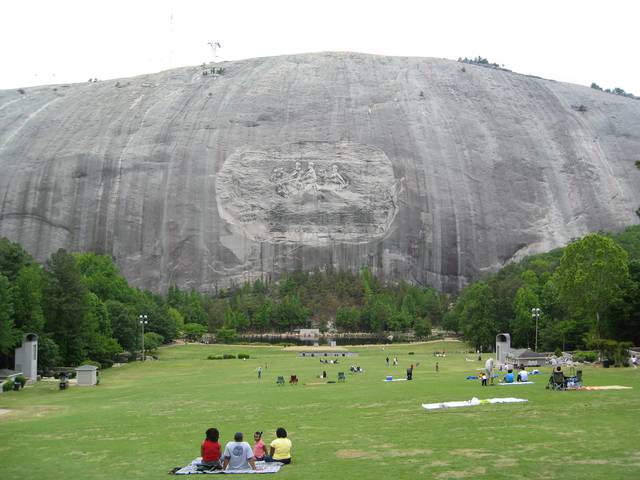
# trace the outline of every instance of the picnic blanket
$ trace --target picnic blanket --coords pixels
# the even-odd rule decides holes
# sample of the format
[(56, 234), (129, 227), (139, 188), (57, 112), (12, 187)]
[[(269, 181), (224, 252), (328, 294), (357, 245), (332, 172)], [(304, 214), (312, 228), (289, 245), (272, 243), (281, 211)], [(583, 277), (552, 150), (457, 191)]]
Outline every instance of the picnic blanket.
[(616, 385), (610, 385), (608, 386), (584, 386), (576, 388), (568, 388), (568, 390), (617, 390), (632, 389), (632, 387)]
[(527, 381), (525, 382), (502, 383), (497, 384), (501, 386), (514, 385), (521, 385), (534, 384), (534, 382), (532, 381)]
[(480, 400), (474, 396), (471, 400), (465, 401), (458, 401), (426, 404), (422, 404), (422, 407), (428, 410), (442, 409), (447, 408), (453, 408), (475, 406), (486, 404), (509, 403), (514, 403), (527, 402), (529, 400), (510, 397), (504, 398), (493, 398)]
[(258, 474), (277, 473), (284, 464), (277, 462), (272, 462), (256, 461), (256, 470), (249, 469), (245, 470), (199, 470), (197, 468), (201, 461), (201, 457), (196, 457), (190, 464), (175, 471), (173, 473), (177, 475), (200, 474)]
[(392, 382), (405, 381), (408, 379), (404, 378), (386, 378), (382, 380), (386, 382)]
[[(468, 380), (477, 380), (480, 378), (477, 376), (470, 375), (465, 378)], [(493, 376), (492, 374), (492, 378), (498, 378), (499, 376), (498, 374), (494, 374)]]

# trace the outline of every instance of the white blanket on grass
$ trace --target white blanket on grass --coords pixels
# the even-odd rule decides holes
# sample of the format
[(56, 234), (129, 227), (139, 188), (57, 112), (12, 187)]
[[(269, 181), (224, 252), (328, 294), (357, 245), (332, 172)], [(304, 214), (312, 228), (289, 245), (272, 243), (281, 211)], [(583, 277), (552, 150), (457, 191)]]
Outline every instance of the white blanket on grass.
[(527, 402), (529, 400), (509, 397), (507, 398), (495, 398), (479, 400), (478, 398), (474, 397), (470, 400), (466, 401), (459, 401), (436, 403), (426, 404), (422, 404), (422, 407), (428, 410), (442, 409), (447, 408), (453, 408), (475, 406), (486, 404), (509, 403), (514, 403)]
[(272, 462), (256, 461), (256, 470), (248, 469), (244, 470), (206, 470), (202, 471), (197, 468), (201, 461), (201, 456), (195, 459), (188, 465), (180, 469), (175, 472), (176, 475), (201, 474), (260, 474), (277, 473), (284, 464), (277, 462)]
[(516, 385), (521, 385), (534, 384), (534, 382), (532, 381), (525, 381), (527, 382), (521, 382), (503, 383), (499, 383), (497, 384), (501, 386)]

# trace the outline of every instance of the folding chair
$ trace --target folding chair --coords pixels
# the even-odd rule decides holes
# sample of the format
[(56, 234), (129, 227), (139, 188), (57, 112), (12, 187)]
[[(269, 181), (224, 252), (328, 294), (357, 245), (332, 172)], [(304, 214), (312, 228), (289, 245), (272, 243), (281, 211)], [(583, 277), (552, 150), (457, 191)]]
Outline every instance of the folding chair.
[(297, 375), (291, 375), (289, 383), (292, 385), (296, 385), (298, 382), (298, 380)]
[(554, 371), (550, 380), (551, 389), (556, 390), (565, 390), (566, 386), (566, 383), (563, 371)]
[(277, 385), (284, 385), (285, 383), (284, 377), (282, 376), (278, 376), (277, 379)]
[(345, 373), (343, 372), (338, 372), (338, 382), (344, 382), (346, 380)]

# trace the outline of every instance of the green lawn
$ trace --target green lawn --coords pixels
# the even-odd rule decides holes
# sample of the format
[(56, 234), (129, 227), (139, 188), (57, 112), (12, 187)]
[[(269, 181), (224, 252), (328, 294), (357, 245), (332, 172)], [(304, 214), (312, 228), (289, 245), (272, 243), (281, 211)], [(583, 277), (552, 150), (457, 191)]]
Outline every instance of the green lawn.
[[(0, 417), (0, 479), (163, 479), (172, 467), (185, 465), (199, 454), (199, 445), (208, 427), (219, 427), (223, 445), (239, 430), (250, 440), (252, 431), (265, 430), (265, 442), (271, 442), (275, 428), (285, 426), (293, 443), (293, 464), (282, 469), (276, 478), (308, 479), (445, 478), (539, 479), (640, 478), (640, 370), (584, 368), (585, 385), (631, 385), (633, 390), (555, 392), (544, 389), (550, 369), (533, 378), (535, 385), (512, 387), (481, 387), (478, 381), (466, 380), (482, 363), (465, 361), (462, 343), (432, 344), (350, 348), (360, 354), (356, 361), (366, 373), (348, 376), (344, 384), (326, 384), (316, 377), (324, 369), (334, 381), (339, 371), (348, 372), (349, 359), (337, 365), (321, 365), (317, 358), (299, 358), (298, 353), (275, 347), (185, 345), (161, 349), (160, 360), (104, 370), (98, 387), (75, 387), (59, 392), (56, 383), (41, 382), (22, 391), (0, 393), (0, 408), (12, 411)], [(492, 405), (427, 412), (420, 404), (473, 398), (516, 396), (530, 400), (526, 404)], [(387, 374), (402, 376), (409, 363), (419, 363), (412, 382), (382, 382)], [(251, 360), (206, 360), (208, 355), (249, 353)], [(297, 374), (301, 382), (296, 386), (276, 386), (276, 376)], [(400, 367), (385, 367), (385, 356), (399, 357)], [(447, 358), (434, 358), (432, 351), (447, 348)], [(266, 365), (262, 382), (257, 381), (256, 367)], [(437, 374), (433, 368), (437, 359), (441, 367)]]

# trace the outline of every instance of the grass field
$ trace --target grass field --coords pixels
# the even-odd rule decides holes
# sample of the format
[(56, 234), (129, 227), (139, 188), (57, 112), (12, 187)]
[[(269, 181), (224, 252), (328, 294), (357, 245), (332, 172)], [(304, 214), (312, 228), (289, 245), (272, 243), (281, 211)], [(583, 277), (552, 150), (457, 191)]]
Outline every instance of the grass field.
[[(184, 465), (199, 455), (199, 446), (207, 427), (219, 427), (223, 446), (239, 430), (250, 440), (252, 431), (265, 430), (265, 443), (272, 441), (276, 427), (285, 426), (293, 443), (293, 464), (278, 472), (277, 479), (471, 478), (514, 479), (640, 479), (640, 370), (584, 367), (585, 385), (627, 385), (633, 390), (555, 392), (544, 389), (550, 369), (533, 378), (535, 385), (481, 387), (478, 381), (464, 380), (481, 366), (480, 362), (466, 362), (462, 343), (439, 343), (427, 344), (349, 348), (360, 354), (354, 361), (366, 371), (362, 374), (346, 374), (346, 383), (324, 384), (317, 376), (324, 369), (333, 381), (340, 370), (348, 373), (349, 359), (335, 365), (321, 365), (317, 358), (303, 358), (279, 347), (183, 345), (161, 349), (159, 361), (130, 364), (102, 372), (100, 385), (59, 391), (56, 383), (41, 382), (20, 392), (0, 393), (0, 408), (11, 412), (0, 416), (0, 479), (165, 479), (170, 468)], [(471, 399), (474, 395), (481, 398), (516, 396), (530, 400), (527, 404), (489, 405), (429, 412), (420, 406), (424, 403)], [(382, 382), (386, 375), (403, 376), (409, 363), (419, 363), (412, 382)], [(209, 355), (249, 353), (251, 360), (206, 360)], [(301, 382), (296, 386), (276, 386), (276, 376), (297, 374)], [(398, 355), (399, 367), (386, 366), (384, 357)], [(257, 379), (256, 367), (267, 364), (261, 383)], [(446, 348), (447, 358), (435, 358), (431, 352)], [(434, 368), (436, 359), (441, 367), (438, 374)]]

